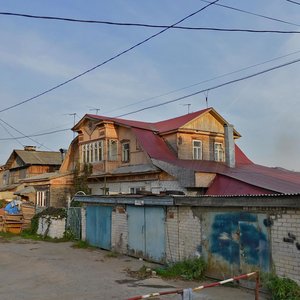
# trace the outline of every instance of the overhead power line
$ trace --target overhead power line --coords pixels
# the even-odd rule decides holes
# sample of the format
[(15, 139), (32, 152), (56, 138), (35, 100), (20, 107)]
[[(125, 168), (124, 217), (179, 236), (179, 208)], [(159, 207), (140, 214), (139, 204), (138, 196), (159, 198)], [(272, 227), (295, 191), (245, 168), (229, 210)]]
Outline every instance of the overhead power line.
[(123, 55), (154, 38), (163, 33), (169, 29), (181, 23), (191, 17), (199, 13), (207, 8), (212, 5), (218, 2), (220, 0), (215, 0), (194, 12), (183, 18), (171, 25), (154, 34), (121, 52), (115, 55), (101, 63), (75, 76), (39, 94), (27, 99), (15, 104), (1, 110), (0, 109), (0, 113), (11, 109), (21, 105), (29, 102), (44, 95), (65, 85), (81, 77), (102, 66), (106, 64)]
[(213, 78), (203, 80), (199, 82), (188, 85), (165, 93), (147, 98), (130, 104), (125, 105), (109, 111), (105, 113), (107, 114), (133, 106), (150, 101), (151, 100), (166, 96), (186, 89), (191, 88), (198, 85), (212, 81), (231, 75), (259, 66), (278, 60), (292, 55), (300, 53), (300, 50), (289, 53), (265, 61), (247, 66), (240, 69), (212, 77)]
[[(5, 124), (9, 127), (14, 130), (20, 134), (25, 138), (27, 138), (34, 142), (35, 143), (48, 150), (53, 151), (47, 147), (36, 140), (27, 135), (26, 135), (22, 132), (17, 129), (2, 119), (0, 119), (1, 122)], [(14, 139), (16, 139), (15, 137)]]
[(19, 138), (14, 137), (8, 129), (0, 122), (0, 126), (11, 136), (10, 140), (14, 140), (23, 147), (25, 146), (17, 139)]
[[(218, 6), (232, 10), (240, 12), (251, 15), (266, 19), (273, 21), (279, 22), (282, 23), (299, 27), (300, 25), (300, 24), (295, 23), (291, 22), (276, 18), (267, 16), (265, 15), (260, 14), (245, 10), (230, 6), (222, 4), (217, 3), (213, 3), (214, 5)], [(211, 3), (213, 2), (205, 0), (199, 0), (206, 3)]]
[[(69, 18), (61, 17), (47, 16), (43, 16), (24, 14), (18, 13), (4, 12), (0, 12), (0, 15), (13, 16), (21, 17), (38, 19), (47, 20), (54, 20), (71, 22), (82, 23), (101, 24), (108, 25), (137, 27), (156, 28), (169, 28), (169, 25), (162, 25), (139, 23), (121, 22), (117, 22), (97, 20), (89, 20)], [(234, 32), (257, 33), (268, 33), (289, 34), (295, 34), (300, 33), (300, 31), (276, 30), (252, 29), (230, 28), (203, 27), (179, 26), (171, 26), (172, 29), (190, 30), (199, 31), (211, 31), (230, 32)]]
[(197, 91), (193, 93), (171, 100), (167, 101), (154, 105), (143, 108), (124, 114), (117, 116), (118, 117), (122, 117), (139, 112), (153, 108), (159, 107), (168, 104), (182, 100), (196, 95), (204, 92), (214, 90), (234, 83), (238, 82), (264, 74), (269, 72), (286, 66), (291, 65), (295, 63), (300, 62), (300, 58), (289, 62), (266, 69), (259, 72), (236, 79), (228, 81), (224, 83)]
[(300, 5), (300, 3), (295, 1), (289, 0), (285, 0), (287, 1), (294, 4), (299, 5)]
[(49, 135), (53, 134), (67, 131), (71, 130), (71, 128), (66, 128), (68, 129), (62, 129), (48, 132), (37, 134), (32, 134), (24, 136), (20, 136), (11, 138), (0, 138), (0, 141), (6, 141), (15, 139), (17, 140), (26, 138), (31, 137), (37, 137), (42, 136)]

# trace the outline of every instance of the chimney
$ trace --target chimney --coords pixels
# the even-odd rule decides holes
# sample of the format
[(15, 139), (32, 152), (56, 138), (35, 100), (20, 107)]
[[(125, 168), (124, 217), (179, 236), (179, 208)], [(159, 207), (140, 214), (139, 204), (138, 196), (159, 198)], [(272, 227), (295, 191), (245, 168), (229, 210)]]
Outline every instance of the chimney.
[(224, 130), (225, 148), (225, 162), (228, 167), (233, 168), (235, 167), (235, 146), (233, 132), (233, 125), (229, 124), (225, 124), (224, 126)]
[(24, 146), (24, 150), (27, 151), (36, 151), (36, 146)]

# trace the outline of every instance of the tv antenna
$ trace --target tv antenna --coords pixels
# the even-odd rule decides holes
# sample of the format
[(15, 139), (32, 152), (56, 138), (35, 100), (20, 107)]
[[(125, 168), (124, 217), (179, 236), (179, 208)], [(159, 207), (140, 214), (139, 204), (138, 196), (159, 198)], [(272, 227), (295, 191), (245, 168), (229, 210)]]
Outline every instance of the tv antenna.
[(92, 111), (95, 111), (95, 114), (98, 115), (98, 113), (100, 110), (100, 108), (91, 108), (88, 110)]
[(182, 104), (183, 106), (187, 106), (188, 114), (190, 113), (190, 108), (191, 104), (189, 103), (187, 104)]

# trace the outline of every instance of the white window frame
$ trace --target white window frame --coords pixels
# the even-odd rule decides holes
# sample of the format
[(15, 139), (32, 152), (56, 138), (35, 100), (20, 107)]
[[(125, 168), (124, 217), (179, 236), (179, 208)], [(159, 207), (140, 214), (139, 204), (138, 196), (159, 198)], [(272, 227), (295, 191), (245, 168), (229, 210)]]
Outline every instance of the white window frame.
[(225, 153), (224, 151), (223, 144), (218, 142), (215, 142), (214, 145), (214, 160), (216, 161), (223, 162), (225, 157)]
[(108, 160), (111, 161), (117, 161), (118, 159), (118, 140), (114, 139), (110, 139), (109, 141), (108, 150)]
[[(192, 141), (193, 145), (193, 159), (196, 160), (202, 160), (202, 141), (200, 140), (196, 140), (196, 139)], [(199, 145), (194, 145), (197, 143), (199, 143)]]
[(36, 194), (36, 206), (41, 207), (46, 207), (47, 193), (47, 191), (37, 191)]
[(82, 145), (82, 163), (93, 163), (103, 161), (104, 153), (104, 141), (102, 140), (98, 140), (98, 141), (85, 144)]
[(122, 142), (122, 162), (129, 162), (130, 160), (130, 142), (128, 141), (124, 142)]

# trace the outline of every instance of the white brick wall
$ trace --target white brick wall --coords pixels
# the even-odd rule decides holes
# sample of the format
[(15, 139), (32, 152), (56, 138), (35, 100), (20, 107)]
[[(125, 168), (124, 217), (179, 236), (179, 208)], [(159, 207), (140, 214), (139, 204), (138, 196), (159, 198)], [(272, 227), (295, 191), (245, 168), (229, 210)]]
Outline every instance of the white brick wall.
[(166, 251), (167, 261), (178, 261), (192, 256), (199, 255), (197, 248), (201, 243), (201, 223), (198, 217), (193, 215), (192, 209), (189, 207), (169, 207), (167, 210), (166, 233)]
[[(299, 243), (300, 248), (300, 210), (289, 210), (284, 213), (272, 216), (274, 223), (271, 227), (272, 251), (272, 256), (276, 274), (280, 276), (286, 276), (300, 283), (300, 250), (297, 249), (296, 243)], [(289, 233), (297, 237), (293, 243), (284, 242), (283, 239), (285, 238), (289, 238)]]
[(49, 227), (49, 228), (47, 235), (48, 236), (52, 238), (63, 238), (65, 230), (65, 219), (58, 219), (50, 218), (50, 226), (49, 226), (48, 217), (46, 216), (47, 217), (43, 217), (39, 218), (39, 224), (37, 234), (44, 235)]
[(128, 237), (128, 230), (127, 213), (124, 206), (116, 206), (112, 213), (112, 238), (111, 236), (112, 244), (112, 249), (115, 251), (122, 253), (127, 253)]

